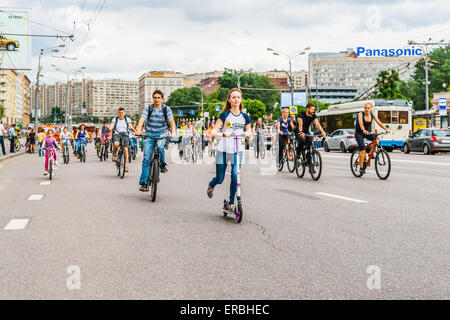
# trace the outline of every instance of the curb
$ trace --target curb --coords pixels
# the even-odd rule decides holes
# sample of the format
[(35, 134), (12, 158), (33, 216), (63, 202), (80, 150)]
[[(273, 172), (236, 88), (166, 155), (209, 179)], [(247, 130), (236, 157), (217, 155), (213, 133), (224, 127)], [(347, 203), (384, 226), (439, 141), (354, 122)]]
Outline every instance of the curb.
[(16, 157), (22, 155), (26, 153), (25, 151), (19, 151), (19, 152), (11, 154), (4, 155), (0, 156), (0, 162), (3, 161)]

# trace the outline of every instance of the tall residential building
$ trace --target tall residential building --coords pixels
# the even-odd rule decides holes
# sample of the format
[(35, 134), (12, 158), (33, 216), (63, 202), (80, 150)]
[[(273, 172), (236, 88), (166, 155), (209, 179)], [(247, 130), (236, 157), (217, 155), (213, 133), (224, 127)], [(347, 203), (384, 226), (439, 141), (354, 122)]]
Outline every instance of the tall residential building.
[[(25, 126), (29, 123), (29, 119), (30, 93), (29, 95), (30, 87), (30, 83), (28, 79), (25, 75), (17, 73), (15, 70), (0, 70), (0, 102), (4, 107), (4, 115), (2, 119), (5, 124), (14, 124), (21, 123)], [(24, 112), (26, 113), (24, 118)]]
[(152, 95), (155, 90), (161, 90), (164, 95), (164, 99), (166, 102), (171, 93), (176, 90), (184, 87), (184, 76), (182, 73), (170, 71), (151, 71), (144, 74), (139, 78), (139, 113), (143, 110), (145, 106), (152, 103)]
[(110, 80), (89, 80), (87, 93), (88, 97), (88, 102), (87, 106), (90, 115), (102, 118), (109, 118), (117, 115), (117, 111), (119, 107), (124, 107), (128, 115), (134, 115), (139, 113), (139, 91), (138, 82), (134, 81)]
[(358, 56), (354, 53), (352, 47), (346, 51), (335, 53), (309, 53), (309, 74), (308, 79), (311, 96), (315, 96), (316, 85), (319, 90), (319, 99), (325, 102), (334, 102), (343, 101), (341, 97), (346, 96), (339, 93), (340, 89), (349, 89), (356, 90), (356, 97), (369, 89), (375, 84), (379, 72), (393, 69), (399, 71), (401, 80), (408, 80), (414, 72), (414, 67), (419, 57), (405, 56), (380, 56), (374, 57)]

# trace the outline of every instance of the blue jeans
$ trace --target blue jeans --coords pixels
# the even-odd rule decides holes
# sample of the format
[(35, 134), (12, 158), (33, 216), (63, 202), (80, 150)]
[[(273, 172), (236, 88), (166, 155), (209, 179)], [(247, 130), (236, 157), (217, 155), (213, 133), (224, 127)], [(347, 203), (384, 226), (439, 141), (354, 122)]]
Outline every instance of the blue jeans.
[(39, 157), (44, 156), (45, 154), (43, 148), (42, 150), (43, 143), (41, 142), (39, 142)]
[[(151, 159), (153, 152), (155, 141), (159, 142), (157, 147), (159, 151), (160, 155), (160, 160), (161, 166), (166, 166), (167, 164), (165, 161), (165, 148), (164, 150), (165, 139), (160, 140), (154, 140), (149, 138), (145, 138), (143, 144), (143, 152), (142, 171), (139, 182), (140, 185), (147, 184), (148, 182), (151, 166)], [(160, 134), (150, 134), (150, 136), (155, 137), (160, 137)]]
[(136, 154), (138, 153), (137, 140), (137, 138), (130, 138), (130, 146), (132, 150), (133, 148), (136, 152)]
[[(224, 180), (227, 166), (227, 163), (230, 162), (231, 164), (231, 175), (230, 190), (230, 194), (229, 203), (234, 204), (235, 197), (237, 190), (237, 153), (231, 153), (217, 152), (216, 159), (216, 175), (209, 183), (210, 186), (214, 188), (218, 184), (222, 184)], [(239, 168), (241, 168), (242, 162), (242, 151), (239, 154)]]
[(81, 156), (81, 143), (86, 146), (86, 140), (84, 139), (77, 139), (77, 152), (78, 156), (82, 157)]

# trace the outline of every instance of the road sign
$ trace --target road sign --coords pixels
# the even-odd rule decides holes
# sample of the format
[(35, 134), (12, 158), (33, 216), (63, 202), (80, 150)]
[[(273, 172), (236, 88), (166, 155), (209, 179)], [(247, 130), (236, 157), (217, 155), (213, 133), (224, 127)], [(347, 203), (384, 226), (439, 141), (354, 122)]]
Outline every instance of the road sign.
[(216, 111), (220, 111), (221, 109), (221, 107), (220, 106), (216, 106), (215, 109)]
[(178, 115), (181, 116), (183, 115), (183, 111), (182, 110), (178, 110)]
[(295, 106), (291, 106), (290, 109), (290, 114), (297, 114), (298, 112), (297, 107)]
[(412, 109), (413, 105), (413, 101), (408, 101), (408, 104), (411, 109)]
[(439, 115), (447, 115), (447, 100), (444, 96), (444, 98), (439, 98)]
[(195, 115), (195, 110), (190, 110), (190, 114), (193, 115)]

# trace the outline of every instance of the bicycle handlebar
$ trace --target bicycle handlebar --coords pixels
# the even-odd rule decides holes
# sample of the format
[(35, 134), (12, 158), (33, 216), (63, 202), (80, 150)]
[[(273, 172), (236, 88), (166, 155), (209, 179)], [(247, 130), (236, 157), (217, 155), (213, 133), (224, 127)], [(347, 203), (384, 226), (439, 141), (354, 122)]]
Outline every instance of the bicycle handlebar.
[(160, 140), (167, 139), (169, 142), (174, 143), (178, 143), (179, 141), (179, 139), (172, 139), (168, 136), (158, 137), (154, 137), (147, 135), (136, 135), (136, 137), (142, 137), (144, 139), (150, 139), (148, 138), (155, 140)]

